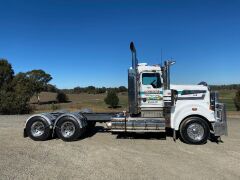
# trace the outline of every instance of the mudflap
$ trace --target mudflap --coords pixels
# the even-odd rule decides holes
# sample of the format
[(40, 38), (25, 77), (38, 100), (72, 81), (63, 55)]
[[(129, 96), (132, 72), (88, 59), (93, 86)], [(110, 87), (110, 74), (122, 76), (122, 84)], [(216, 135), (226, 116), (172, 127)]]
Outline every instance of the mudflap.
[(220, 136), (224, 135), (227, 136), (228, 134), (227, 121), (226, 112), (226, 108), (225, 104), (219, 103), (218, 103), (215, 111), (216, 115), (215, 114), (217, 121), (214, 123), (213, 127), (214, 131), (214, 135), (216, 136)]
[(26, 128), (24, 128), (23, 135), (24, 138), (28, 137), (26, 130)]

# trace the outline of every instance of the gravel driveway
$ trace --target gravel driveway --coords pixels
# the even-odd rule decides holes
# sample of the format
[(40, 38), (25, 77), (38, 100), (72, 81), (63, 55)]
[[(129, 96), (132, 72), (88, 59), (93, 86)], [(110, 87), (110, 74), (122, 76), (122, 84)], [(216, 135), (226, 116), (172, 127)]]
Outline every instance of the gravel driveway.
[(211, 142), (201, 146), (187, 145), (178, 140), (175, 144), (170, 136), (164, 139), (154, 136), (139, 135), (134, 138), (121, 138), (108, 132), (102, 132), (102, 124), (97, 124), (97, 133), (93, 134), (86, 138), (75, 142), (64, 142), (58, 139), (55, 139), (43, 142), (35, 142), (28, 138), (23, 138), (22, 133), (25, 120), (28, 116), (0, 116), (0, 179), (196, 179), (240, 179), (240, 119), (229, 119), (229, 136), (222, 138), (225, 143), (219, 144)]

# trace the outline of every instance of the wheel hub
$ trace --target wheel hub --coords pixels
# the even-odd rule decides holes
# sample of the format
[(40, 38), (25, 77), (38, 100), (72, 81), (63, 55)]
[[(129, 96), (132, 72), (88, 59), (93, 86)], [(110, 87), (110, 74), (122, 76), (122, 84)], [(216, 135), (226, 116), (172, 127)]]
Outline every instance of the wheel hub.
[(31, 127), (31, 133), (34, 137), (38, 137), (44, 134), (45, 128), (44, 124), (42, 123), (44, 122), (38, 121), (37, 121), (33, 123)]
[(203, 139), (204, 134), (204, 130), (203, 126), (197, 123), (194, 123), (190, 125), (189, 126), (187, 129), (187, 133), (190, 138), (194, 140), (199, 141)]
[(61, 126), (61, 134), (66, 138), (68, 138), (72, 136), (75, 132), (75, 126), (72, 122), (68, 121), (66, 122), (64, 122)]

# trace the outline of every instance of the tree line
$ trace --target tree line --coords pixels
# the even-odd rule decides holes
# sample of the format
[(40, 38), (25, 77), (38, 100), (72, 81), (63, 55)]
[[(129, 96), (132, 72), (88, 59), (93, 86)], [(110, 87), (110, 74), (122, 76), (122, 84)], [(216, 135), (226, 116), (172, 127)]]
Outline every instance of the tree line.
[(231, 84), (229, 85), (210, 85), (210, 88), (213, 90), (239, 90), (240, 88), (240, 84)]
[(117, 93), (126, 92), (127, 92), (127, 88), (124, 86), (117, 87), (113, 88), (109, 88), (103, 87), (100, 88), (92, 86), (84, 87), (78, 87), (80, 86), (76, 87), (72, 89), (61, 89), (64, 93), (69, 94), (78, 94), (82, 93), (95, 94), (101, 94), (105, 93), (109, 91), (113, 91)]

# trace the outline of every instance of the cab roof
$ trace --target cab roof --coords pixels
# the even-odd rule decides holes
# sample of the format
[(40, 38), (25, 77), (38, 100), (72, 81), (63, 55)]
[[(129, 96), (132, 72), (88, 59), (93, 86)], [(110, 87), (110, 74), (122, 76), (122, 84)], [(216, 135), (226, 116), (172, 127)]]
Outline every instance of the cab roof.
[(139, 73), (144, 72), (160, 72), (161, 70), (161, 69), (160, 65), (149, 65), (146, 63), (139, 63), (137, 67), (137, 69)]

